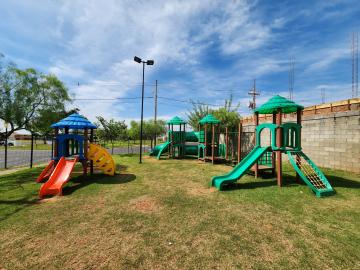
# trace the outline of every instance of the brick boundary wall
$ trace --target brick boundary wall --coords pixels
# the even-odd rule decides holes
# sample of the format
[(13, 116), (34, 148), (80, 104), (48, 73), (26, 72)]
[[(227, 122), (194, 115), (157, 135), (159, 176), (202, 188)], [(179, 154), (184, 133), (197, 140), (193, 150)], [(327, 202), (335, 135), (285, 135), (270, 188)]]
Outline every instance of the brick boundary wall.
[[(308, 155), (318, 166), (349, 171), (357, 173), (360, 173), (360, 98), (359, 98), (308, 107), (304, 108), (302, 119), (302, 145), (304, 153)], [(250, 116), (242, 118), (243, 128), (247, 131), (254, 131), (254, 120), (253, 116)], [(272, 122), (272, 115), (259, 115), (259, 123)], [(283, 117), (283, 122), (291, 122), (296, 121), (296, 114), (288, 114)]]

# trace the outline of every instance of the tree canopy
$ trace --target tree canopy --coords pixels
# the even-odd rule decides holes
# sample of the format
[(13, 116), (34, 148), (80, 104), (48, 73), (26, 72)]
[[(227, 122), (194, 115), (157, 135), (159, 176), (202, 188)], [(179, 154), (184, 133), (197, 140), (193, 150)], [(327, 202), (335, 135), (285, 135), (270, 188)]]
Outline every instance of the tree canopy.
[(22, 69), (18, 68), (12, 63), (4, 63), (4, 57), (0, 56), (0, 119), (8, 124), (9, 128), (7, 132), (0, 132), (0, 138), (8, 137), (14, 132), (21, 129), (29, 129), (33, 131), (38, 127), (43, 130), (45, 119), (57, 121), (61, 119), (55, 119), (55, 115), (62, 117), (61, 113), (66, 113), (65, 106), (71, 101), (67, 89), (61, 81), (54, 75), (41, 73), (32, 68)]
[(127, 139), (127, 126), (124, 121), (117, 121), (113, 119), (111, 119), (108, 121), (100, 116), (97, 117), (98, 121), (96, 124), (99, 128), (96, 131), (96, 136), (101, 140), (109, 140), (112, 142), (116, 140)]
[(220, 127), (224, 130), (226, 126), (231, 130), (236, 130), (237, 127), (240, 120), (240, 115), (238, 112), (239, 106), (240, 108), (240, 103), (233, 105), (233, 95), (231, 94), (229, 98), (224, 101), (224, 106), (217, 109), (210, 108), (209, 106), (200, 104), (194, 101), (192, 109), (187, 112), (188, 123), (194, 131), (198, 131), (198, 124), (201, 119), (210, 113), (215, 117), (221, 121)]
[[(154, 120), (143, 121), (143, 139), (153, 139), (155, 134), (160, 135), (160, 134), (164, 134), (166, 131), (166, 125), (164, 120), (158, 120), (155, 124)], [(130, 126), (129, 132), (129, 136), (132, 140), (136, 140), (140, 138), (140, 122), (135, 121), (131, 121)]]

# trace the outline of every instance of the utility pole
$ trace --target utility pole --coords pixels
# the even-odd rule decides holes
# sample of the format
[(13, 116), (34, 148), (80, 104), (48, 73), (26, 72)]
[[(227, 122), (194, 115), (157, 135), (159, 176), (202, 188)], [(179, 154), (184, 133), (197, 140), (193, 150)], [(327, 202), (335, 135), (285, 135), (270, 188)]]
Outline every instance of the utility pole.
[(156, 131), (157, 115), (157, 95), (158, 87), (157, 89), (158, 85), (158, 81), (157, 79), (155, 85), (154, 102), (154, 116), (155, 132), (155, 137), (154, 146), (156, 146), (157, 135)]
[(325, 102), (325, 89), (323, 88), (321, 88), (321, 99), (323, 105)]
[(352, 98), (357, 98), (358, 96), (358, 34), (357, 32), (353, 32), (352, 35), (352, 43), (351, 47), (352, 59)]
[(250, 101), (249, 108), (251, 109), (255, 109), (256, 107), (256, 96), (260, 95), (260, 93), (258, 92), (256, 92), (256, 79), (254, 79), (253, 83), (253, 87), (249, 92), (248, 94), (251, 96), (252, 96), (252, 101)]
[(289, 99), (292, 100), (293, 100), (294, 81), (294, 67), (295, 63), (294, 58), (293, 56), (290, 56), (289, 61)]

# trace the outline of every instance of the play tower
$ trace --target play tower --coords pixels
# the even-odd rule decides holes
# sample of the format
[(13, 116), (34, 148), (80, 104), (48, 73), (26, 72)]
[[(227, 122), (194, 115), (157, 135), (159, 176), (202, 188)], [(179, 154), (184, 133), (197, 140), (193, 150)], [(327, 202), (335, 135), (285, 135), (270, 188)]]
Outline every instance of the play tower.
[(177, 157), (178, 158), (183, 158), (185, 154), (185, 137), (186, 132), (185, 130), (186, 126), (186, 122), (177, 116), (175, 116), (170, 120), (166, 122), (166, 123), (168, 127), (168, 133), (169, 149), (168, 153), (169, 157), (173, 158)]
[(199, 134), (198, 159), (205, 161), (210, 160), (213, 164), (217, 160), (221, 158), (219, 154), (219, 145), (220, 125), (221, 121), (216, 118), (210, 113), (203, 118), (199, 122)]
[[(318, 197), (329, 195), (335, 193), (325, 176), (315, 164), (302, 152), (301, 141), (301, 118), (303, 107), (281, 96), (275, 96), (260, 107), (254, 110), (255, 116), (255, 147), (232, 171), (225, 175), (221, 176), (216, 176), (212, 178), (212, 185), (221, 190), (225, 185), (235, 182), (241, 177), (254, 165), (255, 176), (257, 176), (259, 171), (259, 161), (265, 156), (271, 157), (271, 165), (274, 170), (276, 167), (277, 183), (280, 188), (283, 182), (282, 173), (282, 154), (286, 154), (291, 164), (296, 171), (298, 180), (302, 179)], [(259, 124), (259, 114), (272, 114), (272, 123), (267, 123)], [(282, 122), (282, 115), (292, 113), (296, 113), (296, 122)], [(262, 132), (269, 129), (269, 143), (263, 142), (261, 136)]]
[(93, 143), (94, 131), (97, 127), (83, 116), (75, 113), (50, 126), (54, 129), (54, 146), (52, 152), (52, 159), (37, 179), (37, 183), (49, 179), (40, 187), (40, 198), (49, 195), (53, 195), (62, 194), (62, 189), (69, 179), (77, 161), (81, 163), (83, 168), (83, 175), (87, 175), (89, 167), (91, 175), (95, 169), (101, 171), (105, 174), (110, 175), (114, 175), (115, 171), (115, 164), (110, 154), (105, 149), (98, 145)]

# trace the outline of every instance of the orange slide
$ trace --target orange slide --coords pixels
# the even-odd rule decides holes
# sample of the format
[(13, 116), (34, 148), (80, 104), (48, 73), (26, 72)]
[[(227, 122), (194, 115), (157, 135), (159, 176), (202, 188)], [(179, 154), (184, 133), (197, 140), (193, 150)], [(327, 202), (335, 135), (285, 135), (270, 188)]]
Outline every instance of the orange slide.
[(37, 184), (38, 183), (42, 182), (49, 177), (54, 170), (55, 166), (54, 167), (55, 162), (56, 161), (52, 160), (50, 162), (42, 172), (36, 180)]
[(66, 159), (62, 157), (57, 164), (53, 172), (50, 176), (49, 180), (46, 182), (41, 186), (39, 194), (40, 198), (42, 198), (47, 195), (62, 195), (62, 187), (66, 184), (70, 177), (70, 175), (75, 165), (78, 160), (78, 157), (77, 157), (73, 159)]

